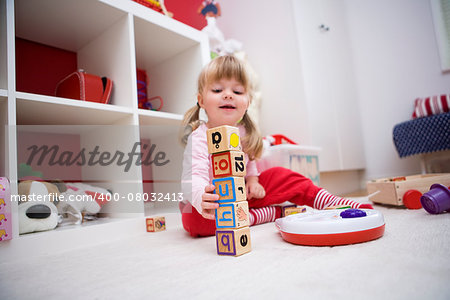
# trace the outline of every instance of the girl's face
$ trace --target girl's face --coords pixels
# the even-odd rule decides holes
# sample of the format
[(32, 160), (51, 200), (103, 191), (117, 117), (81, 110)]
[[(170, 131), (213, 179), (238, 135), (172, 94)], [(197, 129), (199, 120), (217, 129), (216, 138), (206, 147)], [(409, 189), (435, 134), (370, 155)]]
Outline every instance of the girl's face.
[(242, 118), (249, 106), (249, 97), (243, 85), (234, 79), (222, 79), (213, 83), (206, 87), (202, 93), (198, 95), (198, 104), (206, 111), (208, 118), (207, 126), (211, 128), (224, 125), (236, 126), (237, 122)]

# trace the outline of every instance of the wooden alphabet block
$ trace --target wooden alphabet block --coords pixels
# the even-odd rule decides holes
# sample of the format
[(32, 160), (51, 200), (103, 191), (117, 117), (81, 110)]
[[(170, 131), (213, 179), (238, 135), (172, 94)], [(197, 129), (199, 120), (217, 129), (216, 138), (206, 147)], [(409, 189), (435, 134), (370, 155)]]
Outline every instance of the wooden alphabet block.
[(215, 211), (216, 228), (240, 228), (245, 226), (249, 226), (249, 209), (247, 200), (246, 201), (238, 202), (221, 204)]
[(235, 176), (244, 177), (246, 174), (245, 159), (244, 152), (238, 151), (225, 151), (227, 152), (217, 153), (212, 155), (211, 158), (212, 163), (213, 175), (215, 178), (229, 176)]
[(244, 177), (227, 177), (223, 178), (212, 179), (212, 183), (215, 187), (214, 193), (218, 194), (219, 198), (218, 203), (235, 202), (244, 201), (246, 200), (246, 196), (245, 181)]
[(217, 254), (222, 255), (239, 256), (243, 254), (251, 251), (251, 246), (250, 231), (249, 227), (244, 227), (239, 229), (221, 230), (216, 230), (216, 236)]
[(151, 232), (164, 231), (166, 228), (165, 217), (149, 217), (151, 218), (146, 218), (146, 226), (147, 232)]
[(353, 208), (349, 205), (335, 205), (333, 206), (329, 206), (324, 209), (326, 210), (340, 209), (344, 209)]
[(207, 130), (207, 136), (208, 150), (210, 154), (227, 151), (242, 151), (239, 135), (239, 130), (237, 127), (227, 126), (220, 126)]
[(306, 208), (304, 207), (298, 207), (295, 205), (288, 205), (290, 206), (286, 206), (282, 207), (282, 217), (283, 217), (294, 214), (306, 212)]

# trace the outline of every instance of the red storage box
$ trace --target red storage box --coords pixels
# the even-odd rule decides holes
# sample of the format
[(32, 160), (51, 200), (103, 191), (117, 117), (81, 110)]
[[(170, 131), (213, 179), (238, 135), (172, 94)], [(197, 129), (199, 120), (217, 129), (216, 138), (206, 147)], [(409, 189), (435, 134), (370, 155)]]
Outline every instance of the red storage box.
[(109, 103), (111, 95), (113, 83), (110, 79), (86, 73), (82, 71), (78, 71), (69, 75), (58, 83), (56, 89), (56, 96), (59, 97), (74, 99), (88, 101), (108, 104)]

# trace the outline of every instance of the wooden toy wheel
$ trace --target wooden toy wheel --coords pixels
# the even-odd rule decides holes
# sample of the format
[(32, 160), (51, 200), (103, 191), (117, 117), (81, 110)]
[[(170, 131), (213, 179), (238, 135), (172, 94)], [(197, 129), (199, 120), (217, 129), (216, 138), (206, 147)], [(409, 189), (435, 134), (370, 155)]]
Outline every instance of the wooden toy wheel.
[(403, 196), (403, 202), (405, 206), (409, 209), (418, 209), (422, 208), (422, 206), (420, 200), (422, 194), (420, 191), (416, 190), (408, 190)]

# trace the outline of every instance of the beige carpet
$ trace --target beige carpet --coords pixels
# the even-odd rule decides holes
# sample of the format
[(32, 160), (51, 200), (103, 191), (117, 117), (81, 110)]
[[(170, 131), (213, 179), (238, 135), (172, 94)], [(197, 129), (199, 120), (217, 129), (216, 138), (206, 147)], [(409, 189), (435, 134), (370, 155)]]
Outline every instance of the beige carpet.
[(182, 229), (177, 214), (166, 214), (168, 227), (165, 232), (140, 234), (115, 242), (105, 243), (64, 253), (54, 253), (32, 260), (25, 257), (15, 262), (0, 261), (0, 299), (275, 299), (450, 299), (450, 214), (431, 215), (422, 210), (410, 210), (375, 206), (384, 214), (386, 225), (385, 235), (377, 240), (361, 244), (332, 247), (308, 247), (289, 244), (282, 240), (273, 223), (250, 227), (253, 251), (240, 257), (223, 257), (216, 254), (215, 237), (191, 239)]

